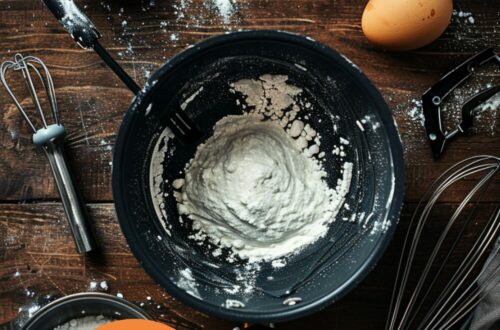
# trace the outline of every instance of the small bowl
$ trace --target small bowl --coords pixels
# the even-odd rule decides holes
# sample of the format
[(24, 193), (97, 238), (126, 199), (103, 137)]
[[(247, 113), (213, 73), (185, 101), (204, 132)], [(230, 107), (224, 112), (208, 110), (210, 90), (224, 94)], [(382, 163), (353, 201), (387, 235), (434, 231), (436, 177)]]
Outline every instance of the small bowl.
[(127, 300), (103, 293), (77, 293), (60, 298), (50, 303), (42, 308), (23, 326), (22, 330), (51, 330), (58, 326), (67, 322), (72, 319), (79, 318), (91, 315), (101, 315), (115, 319), (142, 319), (151, 320), (151, 317), (141, 309)]

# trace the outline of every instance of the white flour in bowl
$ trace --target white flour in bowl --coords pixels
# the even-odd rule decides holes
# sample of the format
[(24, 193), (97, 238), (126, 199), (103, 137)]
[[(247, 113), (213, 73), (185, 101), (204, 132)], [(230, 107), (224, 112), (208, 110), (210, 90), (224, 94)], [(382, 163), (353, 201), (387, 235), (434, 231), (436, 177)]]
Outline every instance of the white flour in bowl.
[(78, 318), (73, 319), (65, 323), (54, 328), (54, 330), (94, 330), (98, 327), (112, 322), (115, 320), (101, 315), (97, 316), (89, 316)]
[(199, 146), (194, 157), (185, 167), (185, 176), (174, 181), (172, 185), (176, 192), (179, 213), (186, 215), (193, 221), (192, 227), (200, 233), (190, 236), (197, 240), (209, 239), (212, 243), (232, 249), (235, 255), (252, 262), (269, 261), (295, 253), (324, 236), (343, 203), (350, 184), (352, 164), (346, 162), (341, 170), (343, 177), (334, 189), (330, 188), (324, 180), (326, 176), (321, 159), (325, 153), (320, 151), (321, 137), (311, 126), (296, 118), (302, 110), (309, 110), (310, 104), (301, 105), (296, 98), (303, 90), (287, 83), (288, 76), (265, 75), (256, 80), (245, 79), (231, 84), (231, 92), (242, 94), (245, 98), (243, 106), (247, 114), (236, 116), (226, 116), (215, 125), (213, 135), (203, 144)]
[(344, 197), (338, 196), (335, 190), (329, 188), (323, 179), (326, 174), (318, 162), (301, 151), (290, 136), (274, 121), (262, 121), (261, 117), (254, 115), (226, 116), (216, 124), (213, 136), (198, 148), (195, 156), (186, 168), (186, 172), (178, 205), (178, 211), (193, 220), (193, 228), (204, 232), (212, 242), (231, 248), (239, 256), (250, 261), (272, 260), (291, 253), (315, 241), (326, 233), (329, 224), (334, 218)]

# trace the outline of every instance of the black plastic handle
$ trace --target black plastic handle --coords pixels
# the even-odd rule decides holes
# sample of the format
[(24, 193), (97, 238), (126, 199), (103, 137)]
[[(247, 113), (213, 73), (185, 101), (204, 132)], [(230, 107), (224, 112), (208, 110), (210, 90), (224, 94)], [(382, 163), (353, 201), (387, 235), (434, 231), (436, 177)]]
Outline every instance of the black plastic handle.
[(135, 82), (100, 44), (98, 40), (102, 37), (95, 26), (90, 20), (76, 5), (73, 0), (43, 0), (48, 9), (52, 12), (55, 17), (71, 35), (76, 42), (83, 48), (88, 49), (93, 49), (127, 86), (135, 95), (140, 91), (140, 87)]
[[(73, 0), (42, 0), (56, 18), (71, 35), (76, 42), (83, 48), (88, 49), (93, 49), (101, 58), (106, 63), (134, 94), (139, 94), (141, 90), (139, 86), (113, 58), (99, 42), (101, 35), (90, 20), (76, 5)], [(200, 139), (203, 135), (197, 126), (189, 117), (185, 112), (179, 109), (170, 116), (167, 124), (171, 129), (176, 137), (184, 144), (191, 144)]]
[(89, 49), (94, 47), (101, 35), (89, 18), (77, 7), (73, 0), (42, 0), (50, 11), (51, 11), (56, 18), (71, 35), (76, 42), (83, 48)]
[(462, 121), (459, 126), (461, 132), (465, 132), (473, 126), (474, 118), (475, 115), (474, 110), (480, 105), (485, 102), (496, 94), (500, 92), (500, 84), (495, 86), (491, 87), (482, 91), (478, 94), (472, 97), (465, 102), (462, 107)]
[(441, 117), (441, 106), (445, 98), (474, 72), (474, 68), (479, 67), (490, 60), (495, 59), (500, 63), (500, 61), (493, 48), (488, 48), (470, 58), (448, 73), (424, 93), (422, 97), (422, 105), (425, 122), (427, 137), (430, 143), (434, 158), (439, 158), (443, 151), (447, 136), (443, 131)]

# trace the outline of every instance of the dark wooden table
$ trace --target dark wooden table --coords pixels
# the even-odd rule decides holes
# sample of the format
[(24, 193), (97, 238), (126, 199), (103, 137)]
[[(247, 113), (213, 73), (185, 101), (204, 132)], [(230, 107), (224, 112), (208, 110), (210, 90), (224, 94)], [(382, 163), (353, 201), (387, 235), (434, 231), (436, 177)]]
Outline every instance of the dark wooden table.
[[(70, 133), (68, 147), (70, 159), (91, 214), (102, 251), (99, 256), (84, 257), (77, 254), (64, 217), (56, 188), (46, 158), (32, 146), (28, 128), (4, 91), (0, 91), (0, 324), (15, 319), (21, 310), (23, 315), (46, 295), (55, 296), (90, 290), (91, 282), (107, 281), (109, 294), (122, 293), (126, 299), (145, 303), (147, 310), (160, 320), (183, 329), (232, 329), (236, 324), (218, 319), (196, 311), (175, 300), (161, 289), (147, 276), (129, 250), (116, 219), (111, 192), (111, 171), (112, 149), (118, 127), (132, 97), (126, 87), (108, 70), (94, 53), (78, 48), (38, 0), (0, 0), (0, 60), (7, 60), (17, 52), (39, 56), (47, 63), (55, 81), (62, 120)], [(407, 170), (406, 202), (397, 234), (387, 253), (365, 281), (346, 297), (321, 312), (297, 321), (275, 325), (279, 329), (379, 329), (383, 328), (403, 232), (416, 203), (433, 180), (451, 164), (468, 156), (480, 154), (500, 155), (499, 111), (482, 114), (473, 133), (452, 143), (441, 160), (433, 162), (423, 131), (416, 102), (424, 91), (444, 73), (479, 50), (500, 44), (500, 5), (497, 0), (478, 1), (468, 0), (454, 1), (456, 10), (472, 14), (474, 24), (461, 14), (454, 15), (450, 26), (440, 39), (428, 47), (405, 53), (384, 52), (373, 47), (365, 39), (360, 28), (360, 19), (366, 0), (285, 0), (281, 1), (237, 0), (229, 7), (217, 7), (217, 1), (187, 0), (105, 1), (79, 1), (104, 35), (102, 42), (139, 83), (167, 59), (187, 46), (210, 36), (237, 29), (280, 29), (305, 34), (338, 50), (356, 63), (381, 91), (390, 106), (397, 121), (405, 147)], [(458, 120), (458, 105), (477, 88), (500, 79), (499, 71), (491, 66), (480, 71), (474, 83), (458, 91), (451, 100), (445, 116), (449, 124)], [(455, 186), (442, 199), (432, 220), (437, 225), (443, 223), (460, 200), (466, 184)], [(500, 183), (497, 178), (485, 200), (486, 204), (499, 203)]]

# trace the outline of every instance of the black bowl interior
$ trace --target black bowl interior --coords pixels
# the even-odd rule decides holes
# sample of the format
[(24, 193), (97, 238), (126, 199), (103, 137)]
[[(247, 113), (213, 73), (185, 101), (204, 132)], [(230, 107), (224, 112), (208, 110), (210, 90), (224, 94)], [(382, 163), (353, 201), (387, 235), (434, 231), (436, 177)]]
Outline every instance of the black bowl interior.
[(68, 296), (59, 299), (45, 306), (41, 309), (23, 326), (23, 330), (50, 330), (73, 319), (93, 315), (97, 316), (102, 315), (116, 320), (125, 319), (150, 319), (150, 317), (138, 307), (127, 301), (110, 295), (99, 293), (82, 293)]
[[(113, 190), (120, 223), (133, 252), (151, 276), (170, 293), (192, 306), (225, 318), (250, 321), (273, 321), (286, 320), (308, 314), (338, 299), (356, 285), (376, 263), (388, 244), (399, 216), (403, 192), (403, 164), (401, 144), (393, 119), (384, 101), (365, 76), (349, 61), (334, 51), (310, 39), (286, 33), (267, 31), (251, 31), (230, 34), (209, 39), (176, 56), (152, 76), (145, 91), (136, 98), (121, 127), (115, 151), (113, 175)], [(353, 164), (351, 187), (346, 199), (350, 209), (343, 208), (330, 227), (328, 234), (293, 257), (287, 258), (285, 267), (277, 269), (266, 263), (261, 264), (258, 272), (249, 268), (245, 261), (228, 262), (225, 253), (215, 258), (210, 252), (215, 247), (209, 244), (199, 245), (186, 237), (192, 233), (189, 219), (179, 220), (172, 188), (168, 183), (163, 184), (162, 191), (169, 194), (160, 201), (165, 205), (166, 219), (160, 219), (150, 192), (150, 164), (153, 152), (167, 143), (169, 152), (163, 163), (163, 180), (170, 182), (179, 177), (187, 161), (194, 156), (197, 145), (183, 146), (174, 139), (158, 141), (169, 115), (188, 97), (202, 88), (185, 110), (208, 137), (218, 120), (229, 114), (242, 114), (235, 101), (242, 97), (229, 91), (230, 83), (245, 78), (257, 78), (263, 74), (283, 74), (289, 77), (288, 83), (303, 88), (301, 99), (312, 104), (308, 122), (321, 134), (329, 186), (335, 187), (344, 160)], [(341, 137), (349, 141), (343, 162), (331, 152)], [(231, 288), (251, 278), (253, 290), (234, 293)]]

